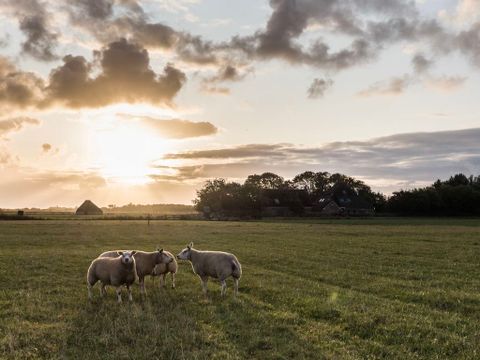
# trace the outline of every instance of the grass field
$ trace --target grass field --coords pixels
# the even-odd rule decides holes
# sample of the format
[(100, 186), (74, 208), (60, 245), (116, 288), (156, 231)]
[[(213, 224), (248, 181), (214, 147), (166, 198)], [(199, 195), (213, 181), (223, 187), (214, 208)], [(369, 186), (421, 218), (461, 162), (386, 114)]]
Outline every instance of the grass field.
[[(34, 359), (38, 358), (81, 359), (377, 359), (479, 359), (480, 355), (480, 220), (425, 219), (373, 220), (335, 221), (208, 222), (196, 221), (152, 221), (149, 227), (145, 221), (44, 221), (0, 222), (0, 359)], [(85, 277), (90, 261), (104, 250), (119, 248), (153, 249), (159, 245), (177, 254), (191, 240), (198, 249), (213, 249), (235, 252), (243, 266), (243, 276), (240, 282), (240, 297), (233, 299), (231, 279), (226, 298), (221, 299), (219, 285), (211, 281), (209, 299), (202, 297), (200, 282), (193, 274), (189, 263), (180, 263), (176, 289), (157, 289), (158, 282), (147, 281), (148, 297), (142, 301), (137, 286), (134, 290), (134, 302), (117, 304), (111, 287), (105, 299), (100, 299), (97, 286), (92, 304), (87, 299)]]

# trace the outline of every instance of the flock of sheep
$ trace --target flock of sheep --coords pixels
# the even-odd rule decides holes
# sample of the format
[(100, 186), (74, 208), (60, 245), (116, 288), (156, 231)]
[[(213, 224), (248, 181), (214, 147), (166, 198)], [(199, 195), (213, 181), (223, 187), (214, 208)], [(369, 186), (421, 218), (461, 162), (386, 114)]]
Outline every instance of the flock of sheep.
[[(162, 249), (153, 252), (117, 250), (104, 252), (97, 258), (92, 261), (87, 273), (88, 297), (92, 299), (92, 288), (99, 280), (101, 284), (100, 292), (103, 297), (106, 293), (105, 286), (110, 285), (116, 287), (117, 301), (122, 302), (121, 292), (122, 286), (126, 286), (128, 292), (129, 300), (133, 301), (131, 287), (138, 276), (142, 296), (146, 294), (144, 281), (146, 275), (160, 276), (160, 287), (165, 286), (166, 275), (170, 272), (172, 279), (172, 288), (175, 288), (175, 276), (178, 267), (175, 257), (169, 252)], [(238, 295), (238, 285), (242, 272), (241, 265), (234, 254), (217, 251), (201, 251), (193, 248), (193, 243), (191, 243), (177, 255), (177, 259), (191, 261), (193, 272), (201, 278), (203, 292), (207, 295), (207, 282), (209, 277), (217, 279), (221, 282), (221, 294), (225, 296), (226, 288), (226, 279), (232, 275), (234, 282), (234, 295)]]

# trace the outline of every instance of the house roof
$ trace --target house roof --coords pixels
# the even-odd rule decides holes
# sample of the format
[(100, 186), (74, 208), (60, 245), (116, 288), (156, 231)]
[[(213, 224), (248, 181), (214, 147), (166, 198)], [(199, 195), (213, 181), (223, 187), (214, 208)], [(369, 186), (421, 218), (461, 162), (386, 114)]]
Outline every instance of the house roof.
[(89, 200), (85, 200), (80, 207), (76, 210), (76, 214), (79, 215), (102, 215), (103, 211), (91, 201)]

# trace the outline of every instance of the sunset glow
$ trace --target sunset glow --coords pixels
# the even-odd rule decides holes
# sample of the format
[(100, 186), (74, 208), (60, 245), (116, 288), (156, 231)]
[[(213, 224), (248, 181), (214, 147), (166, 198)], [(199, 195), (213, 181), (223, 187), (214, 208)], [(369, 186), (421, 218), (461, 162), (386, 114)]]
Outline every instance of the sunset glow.
[[(416, 187), (456, 173), (479, 174), (480, 162), (479, 131), (480, 55), (480, 7), (477, 2), (464, 0), (420, 1), (368, 1), (330, 2), (308, 0), (256, 1), (181, 0), (177, 1), (86, 1), (50, 2), (39, 0), (6, 1), (0, 3), (0, 18), (4, 31), (0, 36), (0, 188), (0, 207), (75, 205), (89, 197), (100, 203), (191, 203), (196, 191), (208, 179), (219, 177), (240, 181), (252, 173), (274, 172), (288, 179), (305, 170), (345, 173), (363, 180), (375, 190), (388, 194), (396, 190)], [(22, 197), (12, 195), (17, 187), (22, 189)]]

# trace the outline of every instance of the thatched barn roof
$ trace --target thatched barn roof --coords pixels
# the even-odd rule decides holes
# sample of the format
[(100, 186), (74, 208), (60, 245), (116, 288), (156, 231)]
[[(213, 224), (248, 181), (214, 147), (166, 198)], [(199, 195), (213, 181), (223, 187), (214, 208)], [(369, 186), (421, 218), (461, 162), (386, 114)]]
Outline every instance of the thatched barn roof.
[(104, 212), (91, 201), (89, 200), (85, 200), (81, 206), (77, 209), (75, 214), (78, 215), (102, 215), (103, 213)]

